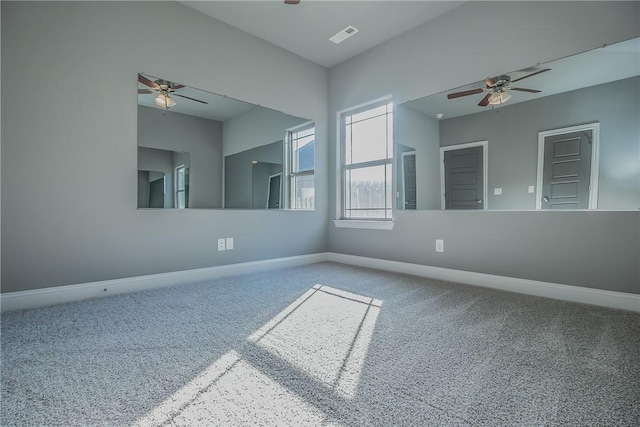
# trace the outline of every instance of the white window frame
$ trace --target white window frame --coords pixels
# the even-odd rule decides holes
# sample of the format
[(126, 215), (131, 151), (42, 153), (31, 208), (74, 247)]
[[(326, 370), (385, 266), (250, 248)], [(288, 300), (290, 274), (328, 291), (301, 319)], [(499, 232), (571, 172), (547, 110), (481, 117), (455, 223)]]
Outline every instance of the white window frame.
[[(315, 142), (314, 145), (314, 164), (313, 169), (304, 171), (297, 171), (295, 166), (293, 140), (293, 134), (310, 128), (314, 128), (314, 141), (316, 137), (316, 127), (314, 121), (310, 121), (294, 127), (286, 129), (284, 149), (284, 155), (285, 163), (284, 168), (286, 179), (282, 180), (282, 191), (287, 196), (283, 198), (287, 204), (284, 208), (288, 209), (305, 210), (295, 206), (295, 193), (293, 190), (293, 183), (296, 177), (303, 176), (314, 176), (314, 189), (315, 187)], [(314, 210), (316, 201), (314, 199)]]
[[(336, 169), (337, 173), (336, 188), (336, 218), (333, 222), (337, 228), (362, 228), (369, 229), (392, 230), (394, 223), (394, 219), (395, 201), (394, 203), (395, 180), (393, 176), (394, 164), (394, 143), (392, 139), (391, 143), (390, 158), (359, 163), (354, 165), (345, 165), (346, 156), (345, 129), (345, 117), (351, 115), (379, 107), (386, 104), (393, 103), (391, 94), (383, 97), (336, 112), (337, 131), (336, 144), (337, 153), (336, 160)], [(390, 202), (391, 218), (349, 218), (345, 217), (346, 200), (346, 171), (356, 169), (359, 167), (368, 167), (378, 165), (390, 165), (391, 169), (391, 197)], [(390, 137), (394, 139), (396, 115), (394, 110), (393, 115), (394, 131)]]
[[(175, 167), (174, 172), (175, 170), (174, 176), (175, 174), (174, 185), (174, 206), (178, 209), (185, 209), (187, 208), (186, 203), (186, 167), (185, 163)], [(180, 169), (184, 169), (185, 188), (183, 190), (179, 190), (178, 183), (178, 170)], [(179, 198), (178, 193), (182, 191), (185, 195), (185, 207), (182, 208), (178, 207), (178, 202)]]

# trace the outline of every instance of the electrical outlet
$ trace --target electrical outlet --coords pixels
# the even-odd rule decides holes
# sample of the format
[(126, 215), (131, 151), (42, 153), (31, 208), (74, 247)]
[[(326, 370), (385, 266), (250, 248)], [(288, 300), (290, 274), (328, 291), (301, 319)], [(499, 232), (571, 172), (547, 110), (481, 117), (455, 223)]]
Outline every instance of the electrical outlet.
[(494, 195), (502, 195), (502, 188), (494, 188)]
[(234, 248), (234, 239), (233, 237), (229, 237), (227, 238), (226, 239), (226, 250), (233, 250)]
[(436, 252), (444, 252), (444, 240), (440, 239), (436, 239)]
[(226, 249), (225, 244), (225, 240), (224, 238), (220, 238), (219, 240), (218, 238), (218, 251), (225, 251)]
[(528, 193), (531, 194), (535, 192), (535, 186), (531, 185), (532, 186), (528, 186)]

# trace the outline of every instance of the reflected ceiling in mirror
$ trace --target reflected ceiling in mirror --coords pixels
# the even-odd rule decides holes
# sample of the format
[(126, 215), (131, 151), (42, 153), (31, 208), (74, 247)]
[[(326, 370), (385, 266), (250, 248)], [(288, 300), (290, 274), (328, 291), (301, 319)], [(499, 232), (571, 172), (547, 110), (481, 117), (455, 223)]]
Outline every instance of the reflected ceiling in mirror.
[[(494, 209), (517, 210), (550, 209), (638, 209), (640, 205), (640, 51), (640, 39), (634, 39), (509, 73), (399, 105), (396, 132), (397, 184), (397, 209)], [(488, 100), (502, 96), (502, 104), (491, 105)]]
[[(315, 204), (314, 189), (314, 168), (303, 172), (311, 189), (306, 192), (305, 205), (301, 205), (296, 197), (296, 183), (299, 178), (294, 159), (299, 158), (298, 145), (289, 142), (303, 128), (315, 135), (313, 122), (308, 119), (293, 116), (274, 110), (201, 90), (168, 80), (140, 73), (138, 79), (138, 208), (209, 209), (229, 208), (244, 209), (313, 209)], [(303, 151), (307, 162), (315, 163), (315, 138), (311, 138)], [(156, 172), (162, 172), (164, 196), (158, 196), (160, 178)], [(183, 155), (163, 155), (168, 153), (183, 153)], [(149, 194), (155, 195), (149, 203)]]

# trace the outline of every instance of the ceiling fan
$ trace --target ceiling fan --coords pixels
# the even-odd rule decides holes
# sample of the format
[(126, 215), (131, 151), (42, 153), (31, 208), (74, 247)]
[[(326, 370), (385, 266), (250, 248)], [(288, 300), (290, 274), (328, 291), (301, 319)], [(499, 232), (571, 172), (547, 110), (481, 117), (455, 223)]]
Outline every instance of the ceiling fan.
[(167, 109), (177, 105), (171, 95), (179, 97), (204, 104), (208, 104), (208, 102), (200, 100), (176, 93), (175, 91), (183, 88), (186, 86), (161, 79), (153, 81), (139, 73), (138, 76), (138, 81), (149, 88), (147, 89), (138, 89), (138, 94), (149, 94), (158, 93), (158, 95), (153, 102), (158, 106)]
[(512, 90), (524, 92), (535, 93), (542, 92), (539, 90), (515, 87), (510, 87), (511, 84), (519, 81), (539, 74), (551, 70), (547, 68), (529, 74), (514, 80), (508, 75), (502, 75), (490, 78), (484, 80), (485, 87), (448, 94), (446, 98), (451, 99), (487, 92), (486, 94), (478, 104), (478, 106), (497, 105), (503, 104), (508, 101), (512, 96), (506, 90)]

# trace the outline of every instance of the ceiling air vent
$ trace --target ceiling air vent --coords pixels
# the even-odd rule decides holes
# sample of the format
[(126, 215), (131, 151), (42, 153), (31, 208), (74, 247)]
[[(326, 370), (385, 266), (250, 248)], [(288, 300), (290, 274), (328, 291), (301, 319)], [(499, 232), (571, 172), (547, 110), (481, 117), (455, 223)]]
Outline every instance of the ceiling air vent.
[(336, 44), (338, 44), (357, 33), (359, 30), (356, 28), (352, 26), (348, 26), (331, 37), (332, 38), (328, 39)]

